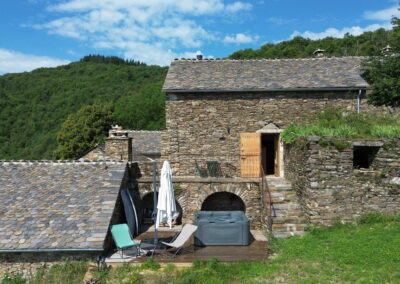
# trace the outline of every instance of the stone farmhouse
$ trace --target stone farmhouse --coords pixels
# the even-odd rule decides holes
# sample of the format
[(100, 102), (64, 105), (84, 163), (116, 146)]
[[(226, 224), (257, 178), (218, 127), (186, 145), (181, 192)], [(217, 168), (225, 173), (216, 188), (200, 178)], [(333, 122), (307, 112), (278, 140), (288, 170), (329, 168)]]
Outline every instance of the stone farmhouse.
[[(266, 227), (277, 237), (303, 234), (305, 223), (328, 224), (335, 220), (354, 221), (360, 214), (373, 210), (395, 213), (399, 205), (400, 181), (399, 140), (387, 141), (346, 141), (347, 148), (338, 150), (334, 147), (323, 147), (336, 144), (331, 138), (316, 137), (303, 143), (302, 151), (295, 147), (283, 144), (279, 135), (289, 124), (297, 122), (308, 123), (314, 114), (330, 106), (342, 108), (350, 112), (378, 112), (383, 110), (368, 105), (364, 99), (369, 86), (360, 75), (362, 57), (338, 57), (328, 58), (321, 56), (307, 59), (243, 60), (204, 60), (200, 57), (196, 60), (174, 60), (169, 69), (163, 89), (166, 94), (166, 131), (162, 132), (161, 158), (171, 161), (176, 182), (184, 190), (179, 200), (182, 206), (184, 219), (191, 220), (196, 210), (243, 210), (252, 221), (252, 227)], [(200, 177), (211, 168), (208, 178)]]
[(360, 75), (361, 57), (259, 60), (207, 60), (200, 58), (192, 60), (184, 59), (172, 61), (163, 88), (166, 95), (166, 129), (162, 131), (132, 131), (114, 127), (103, 145), (96, 146), (76, 161), (0, 161), (0, 273), (13, 267), (26, 273), (46, 262), (57, 262), (66, 257), (92, 257), (106, 254), (113, 246), (109, 231), (109, 225), (126, 222), (120, 195), (121, 190), (129, 190), (139, 209), (139, 220), (146, 221), (146, 214), (152, 210), (152, 161), (156, 160), (160, 169), (164, 159), (171, 162), (176, 197), (183, 222), (193, 222), (196, 210), (242, 210), (251, 221), (251, 228), (264, 230), (278, 237), (303, 235), (306, 224), (330, 224), (336, 220), (353, 221), (363, 213), (375, 210), (387, 213), (398, 212), (400, 200), (400, 138), (372, 140), (343, 140), (331, 137), (308, 137), (290, 145), (284, 144), (281, 139), (281, 132), (292, 122), (309, 122), (314, 114), (329, 106), (336, 106), (351, 112), (379, 112), (383, 110), (369, 106), (364, 99), (369, 87)]

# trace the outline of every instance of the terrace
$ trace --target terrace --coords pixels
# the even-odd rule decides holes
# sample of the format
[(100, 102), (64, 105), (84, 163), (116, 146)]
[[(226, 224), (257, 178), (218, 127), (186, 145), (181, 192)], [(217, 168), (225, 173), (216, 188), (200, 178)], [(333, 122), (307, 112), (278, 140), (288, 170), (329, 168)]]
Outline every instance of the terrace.
[[(211, 246), (199, 247), (194, 245), (194, 239), (193, 235), (184, 247), (194, 252), (193, 253), (183, 252), (174, 258), (171, 258), (172, 254), (167, 252), (167, 255), (161, 250), (156, 250), (153, 258), (160, 263), (167, 263), (172, 262), (178, 265), (184, 266), (189, 265), (196, 260), (207, 260), (212, 258), (216, 258), (220, 261), (225, 262), (248, 261), (261, 261), (266, 260), (269, 254), (267, 238), (260, 230), (251, 230), (251, 240), (249, 246)], [(141, 263), (146, 261), (150, 258), (144, 255), (139, 257), (135, 257), (136, 253), (134, 248), (130, 250), (124, 251), (124, 259), (121, 258), (119, 253), (117, 251), (105, 259), (106, 264), (115, 265), (126, 262), (135, 263)], [(166, 238), (171, 237), (181, 230), (181, 226), (174, 226), (172, 230), (166, 227), (159, 228), (158, 234), (159, 238)], [(135, 240), (141, 240), (155, 237), (154, 236), (154, 227), (152, 226), (146, 231), (140, 234)]]

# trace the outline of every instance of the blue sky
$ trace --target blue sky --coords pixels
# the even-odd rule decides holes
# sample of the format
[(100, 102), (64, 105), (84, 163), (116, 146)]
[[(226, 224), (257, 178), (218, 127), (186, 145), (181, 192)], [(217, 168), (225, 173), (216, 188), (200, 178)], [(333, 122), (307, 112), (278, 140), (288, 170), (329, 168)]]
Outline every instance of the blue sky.
[(382, 27), (386, 29), (391, 29), (390, 19), (394, 15), (399, 16), (397, 0), (257, 0), (251, 1), (239, 0), (46, 0), (0, 0), (0, 74), (27, 71), (40, 67), (55, 66), (75, 61), (88, 54), (116, 55), (121, 57), (143, 61), (149, 64), (168, 65), (171, 59), (178, 57), (191, 58), (195, 56), (196, 51), (201, 51), (205, 57), (225, 57), (238, 49), (249, 48), (258, 48), (266, 42), (277, 42), (289, 39), (297, 35), (315, 39), (328, 36), (341, 37), (347, 32), (355, 35)]

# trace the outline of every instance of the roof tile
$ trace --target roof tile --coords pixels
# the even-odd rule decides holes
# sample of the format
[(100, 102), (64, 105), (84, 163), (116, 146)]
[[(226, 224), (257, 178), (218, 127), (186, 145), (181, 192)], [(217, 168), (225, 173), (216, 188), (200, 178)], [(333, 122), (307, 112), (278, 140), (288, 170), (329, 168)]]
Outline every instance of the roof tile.
[(367, 87), (368, 85), (364, 79), (360, 76), (361, 63), (366, 57), (325, 57), (323, 58), (281, 59), (239, 60), (176, 60), (172, 61), (164, 84), (163, 90), (167, 92), (180, 91), (251, 91), (289, 89), (336, 88), (348, 88)]

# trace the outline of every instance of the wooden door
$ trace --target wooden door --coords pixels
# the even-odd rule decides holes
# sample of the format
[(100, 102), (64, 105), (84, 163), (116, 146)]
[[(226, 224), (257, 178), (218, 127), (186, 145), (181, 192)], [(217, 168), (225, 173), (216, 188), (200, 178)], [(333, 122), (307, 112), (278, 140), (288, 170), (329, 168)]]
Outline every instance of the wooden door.
[(262, 151), (261, 144), (261, 133), (240, 133), (240, 144), (241, 166), (241, 177), (261, 177), (261, 155)]

